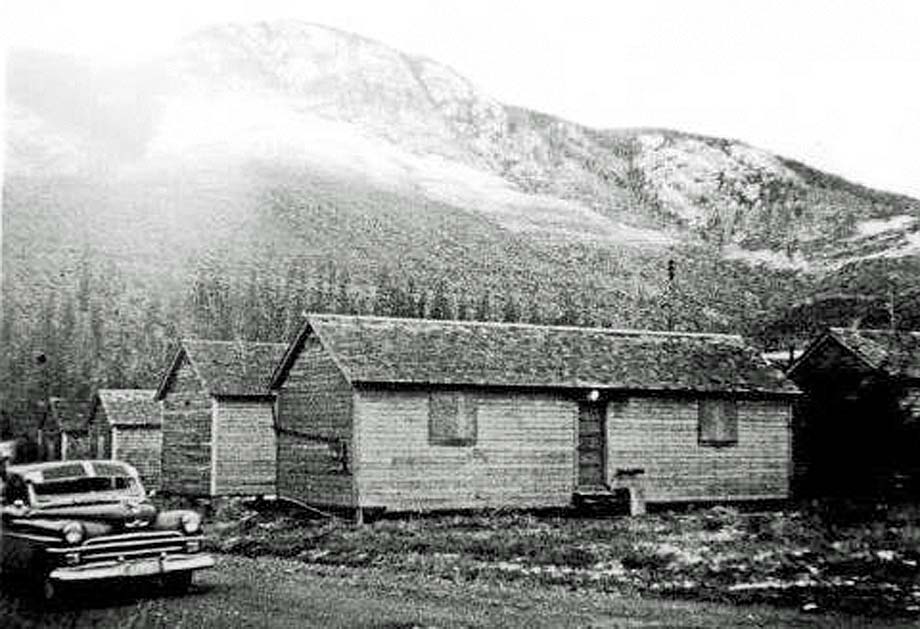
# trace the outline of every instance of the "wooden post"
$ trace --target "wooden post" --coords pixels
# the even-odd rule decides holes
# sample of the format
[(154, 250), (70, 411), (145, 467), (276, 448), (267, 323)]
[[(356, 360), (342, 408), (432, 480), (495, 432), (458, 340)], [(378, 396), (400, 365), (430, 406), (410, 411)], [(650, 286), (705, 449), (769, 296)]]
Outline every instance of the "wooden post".
[(630, 501), (630, 516), (637, 516), (646, 514), (646, 509), (643, 489), (640, 483), (636, 483), (629, 487)]
[(359, 506), (356, 508), (355, 517), (355, 521), (357, 526), (364, 526), (364, 513), (363, 508)]
[(673, 291), (676, 273), (676, 264), (673, 259), (669, 259), (667, 263), (667, 280), (665, 301), (667, 326), (667, 331), (673, 331), (674, 327), (674, 314)]
[(896, 294), (894, 282), (892, 280), (889, 286), (889, 296), (888, 305), (889, 323), (891, 331), (897, 331), (896, 303), (895, 305)]

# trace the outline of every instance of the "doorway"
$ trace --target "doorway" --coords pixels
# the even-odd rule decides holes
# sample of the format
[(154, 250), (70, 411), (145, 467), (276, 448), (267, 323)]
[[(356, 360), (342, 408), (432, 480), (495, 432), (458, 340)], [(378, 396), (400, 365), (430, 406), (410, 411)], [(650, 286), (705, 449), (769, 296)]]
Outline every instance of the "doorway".
[(579, 488), (601, 488), (606, 487), (606, 403), (602, 402), (580, 402), (579, 407), (577, 460)]

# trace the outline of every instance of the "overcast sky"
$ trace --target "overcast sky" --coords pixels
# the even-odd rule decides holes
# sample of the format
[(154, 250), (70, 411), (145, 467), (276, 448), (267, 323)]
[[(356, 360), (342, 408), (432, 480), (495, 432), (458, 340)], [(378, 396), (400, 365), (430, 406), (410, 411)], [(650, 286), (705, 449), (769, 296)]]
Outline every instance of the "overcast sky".
[(655, 126), (739, 139), (871, 186), (920, 196), (920, 0), (888, 0), (881, 2), (838, 0), (763, 1), (737, 0), (630, 2), (471, 0), (300, 1), (294, 0), (153, 1), (107, 0), (5, 0), (2, 18), (5, 45), (78, 53), (110, 62), (126, 62), (167, 49), (177, 38), (209, 23), (294, 17), (373, 37), (407, 52), (422, 54), (450, 65), (500, 101), (532, 108), (598, 127)]

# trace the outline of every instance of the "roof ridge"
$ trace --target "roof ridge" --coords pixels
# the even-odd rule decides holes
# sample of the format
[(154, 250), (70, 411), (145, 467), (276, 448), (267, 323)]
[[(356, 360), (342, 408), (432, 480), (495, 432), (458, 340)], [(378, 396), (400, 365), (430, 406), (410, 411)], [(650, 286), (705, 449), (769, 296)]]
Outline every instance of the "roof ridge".
[(235, 340), (217, 339), (211, 339), (191, 338), (188, 337), (180, 339), (180, 343), (184, 344), (189, 343), (206, 343), (213, 344), (236, 345), (244, 345), (253, 346), (257, 345), (272, 346), (276, 346), (281, 345), (286, 346), (287, 344), (281, 341), (253, 341), (242, 339)]
[(841, 332), (858, 333), (865, 332), (891, 334), (906, 334), (914, 336), (920, 336), (920, 330), (895, 330), (884, 328), (852, 328), (840, 326), (830, 326), (829, 329), (834, 332)]
[[(852, 343), (847, 343), (848, 339), (838, 336), (843, 332), (859, 332), (859, 330), (851, 330), (847, 328), (829, 328), (829, 336), (835, 339), (842, 346), (853, 354), (867, 366), (871, 369), (876, 370), (881, 369), (882, 364), (874, 360), (858, 347), (852, 346)], [(864, 342), (868, 343), (876, 349), (882, 350), (871, 339), (863, 338)]]
[(629, 328), (609, 328), (592, 326), (554, 325), (517, 322), (484, 321), (464, 320), (447, 320), (424, 318), (394, 317), (371, 315), (354, 315), (330, 313), (306, 313), (305, 318), (321, 317), (343, 319), (373, 320), (384, 322), (431, 323), (442, 325), (450, 325), (458, 327), (473, 326), (511, 328), (511, 327), (541, 329), (564, 330), (583, 332), (595, 332), (612, 335), (633, 336), (647, 335), (664, 337), (717, 338), (743, 341), (742, 335), (725, 333), (673, 331)]

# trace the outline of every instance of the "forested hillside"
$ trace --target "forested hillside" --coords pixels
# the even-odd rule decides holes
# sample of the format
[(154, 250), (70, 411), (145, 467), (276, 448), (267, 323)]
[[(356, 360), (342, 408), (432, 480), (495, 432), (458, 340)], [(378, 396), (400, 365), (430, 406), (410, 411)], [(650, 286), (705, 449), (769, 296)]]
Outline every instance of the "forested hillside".
[(497, 102), (447, 67), (351, 34), (297, 22), (218, 26), (189, 36), (169, 55), (138, 67), (101, 69), (62, 56), (24, 51), (11, 54), (8, 67), (6, 173), (3, 188), (2, 366), (0, 389), (4, 401), (89, 396), (95, 387), (153, 387), (180, 336), (284, 340), (298, 327), (304, 310), (746, 333), (767, 348), (802, 342), (822, 324), (872, 324), (920, 325), (917, 255), (920, 250), (920, 201), (869, 189), (739, 142), (661, 129), (600, 130)]

